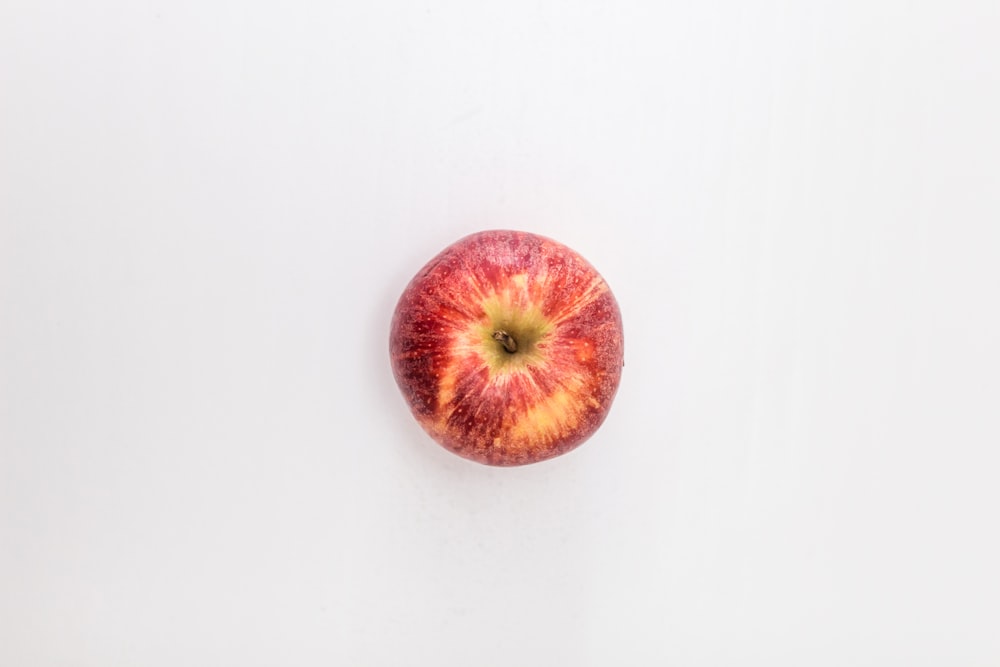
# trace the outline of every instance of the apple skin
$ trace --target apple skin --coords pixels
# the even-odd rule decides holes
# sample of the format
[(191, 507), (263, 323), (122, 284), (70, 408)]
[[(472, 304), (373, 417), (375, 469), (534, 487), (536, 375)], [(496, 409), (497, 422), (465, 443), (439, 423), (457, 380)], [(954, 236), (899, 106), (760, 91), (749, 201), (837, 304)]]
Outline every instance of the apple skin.
[(417, 421), (434, 440), (458, 455), (487, 465), (512, 466), (534, 463), (566, 453), (586, 441), (605, 420), (618, 387), (623, 365), (623, 329), (619, 307), (605, 280), (586, 260), (569, 248), (551, 239), (521, 231), (493, 230), (475, 233), (452, 244), (426, 264), (405, 288), (391, 322), (390, 353), (393, 374)]

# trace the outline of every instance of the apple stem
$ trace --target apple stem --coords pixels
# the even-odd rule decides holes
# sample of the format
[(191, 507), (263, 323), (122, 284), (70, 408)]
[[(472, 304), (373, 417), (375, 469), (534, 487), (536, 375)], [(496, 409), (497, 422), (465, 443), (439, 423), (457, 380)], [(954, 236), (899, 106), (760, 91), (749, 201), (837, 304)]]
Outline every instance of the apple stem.
[(493, 333), (493, 338), (502, 344), (503, 347), (507, 353), (514, 353), (517, 349), (516, 341), (506, 331), (498, 330)]

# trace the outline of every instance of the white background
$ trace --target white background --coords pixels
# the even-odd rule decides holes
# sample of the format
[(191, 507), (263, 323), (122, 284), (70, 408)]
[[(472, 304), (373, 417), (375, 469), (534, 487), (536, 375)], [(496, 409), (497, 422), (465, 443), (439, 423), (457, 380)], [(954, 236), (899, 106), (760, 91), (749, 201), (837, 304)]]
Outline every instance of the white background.
[[(0, 5), (0, 664), (37, 665), (995, 665), (1000, 663), (1000, 486), (1000, 6), (995, 2), (293, 2), (7, 0)], [(460, 235), (498, 226), (552, 235), (589, 258), (611, 283), (625, 315), (627, 367), (612, 415), (593, 440), (564, 458), (521, 469), (492, 469), (461, 460), (433, 444), (413, 422), (389, 372), (386, 331), (397, 296), (424, 262)]]

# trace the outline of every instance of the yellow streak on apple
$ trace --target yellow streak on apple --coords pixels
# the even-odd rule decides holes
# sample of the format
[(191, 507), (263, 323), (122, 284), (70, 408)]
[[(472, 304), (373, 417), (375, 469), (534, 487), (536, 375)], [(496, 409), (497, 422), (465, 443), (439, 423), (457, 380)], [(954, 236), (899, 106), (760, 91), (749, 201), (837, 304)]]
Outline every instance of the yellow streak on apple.
[(510, 432), (513, 439), (527, 444), (537, 439), (543, 443), (552, 441), (576, 427), (580, 419), (580, 412), (576, 398), (575, 393), (567, 390), (560, 390), (550, 396), (548, 400), (532, 406), (512, 427)]
[(563, 311), (553, 314), (552, 319), (553, 325), (557, 325), (567, 318), (578, 312), (609, 290), (607, 283), (601, 277), (595, 277), (591, 281), (584, 293), (579, 300)]

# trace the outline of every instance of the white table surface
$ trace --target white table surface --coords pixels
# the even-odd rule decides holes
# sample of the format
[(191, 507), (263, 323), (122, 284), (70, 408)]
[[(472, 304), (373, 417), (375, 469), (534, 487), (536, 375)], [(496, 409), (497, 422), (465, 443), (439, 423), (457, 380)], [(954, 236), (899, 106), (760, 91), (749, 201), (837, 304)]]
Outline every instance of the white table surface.
[[(1000, 11), (996, 2), (282, 2), (43, 0), (0, 5), (0, 665), (205, 665), (790, 665), (995, 665), (1000, 663), (1000, 486)], [(411, 418), (389, 372), (386, 329), (396, 300), (412, 273), (444, 246), (471, 231), (502, 226), (551, 235), (590, 258), (612, 285), (625, 315), (627, 367), (608, 422), (590, 442), (565, 457), (521, 469), (493, 469), (461, 460), (433, 444)]]

